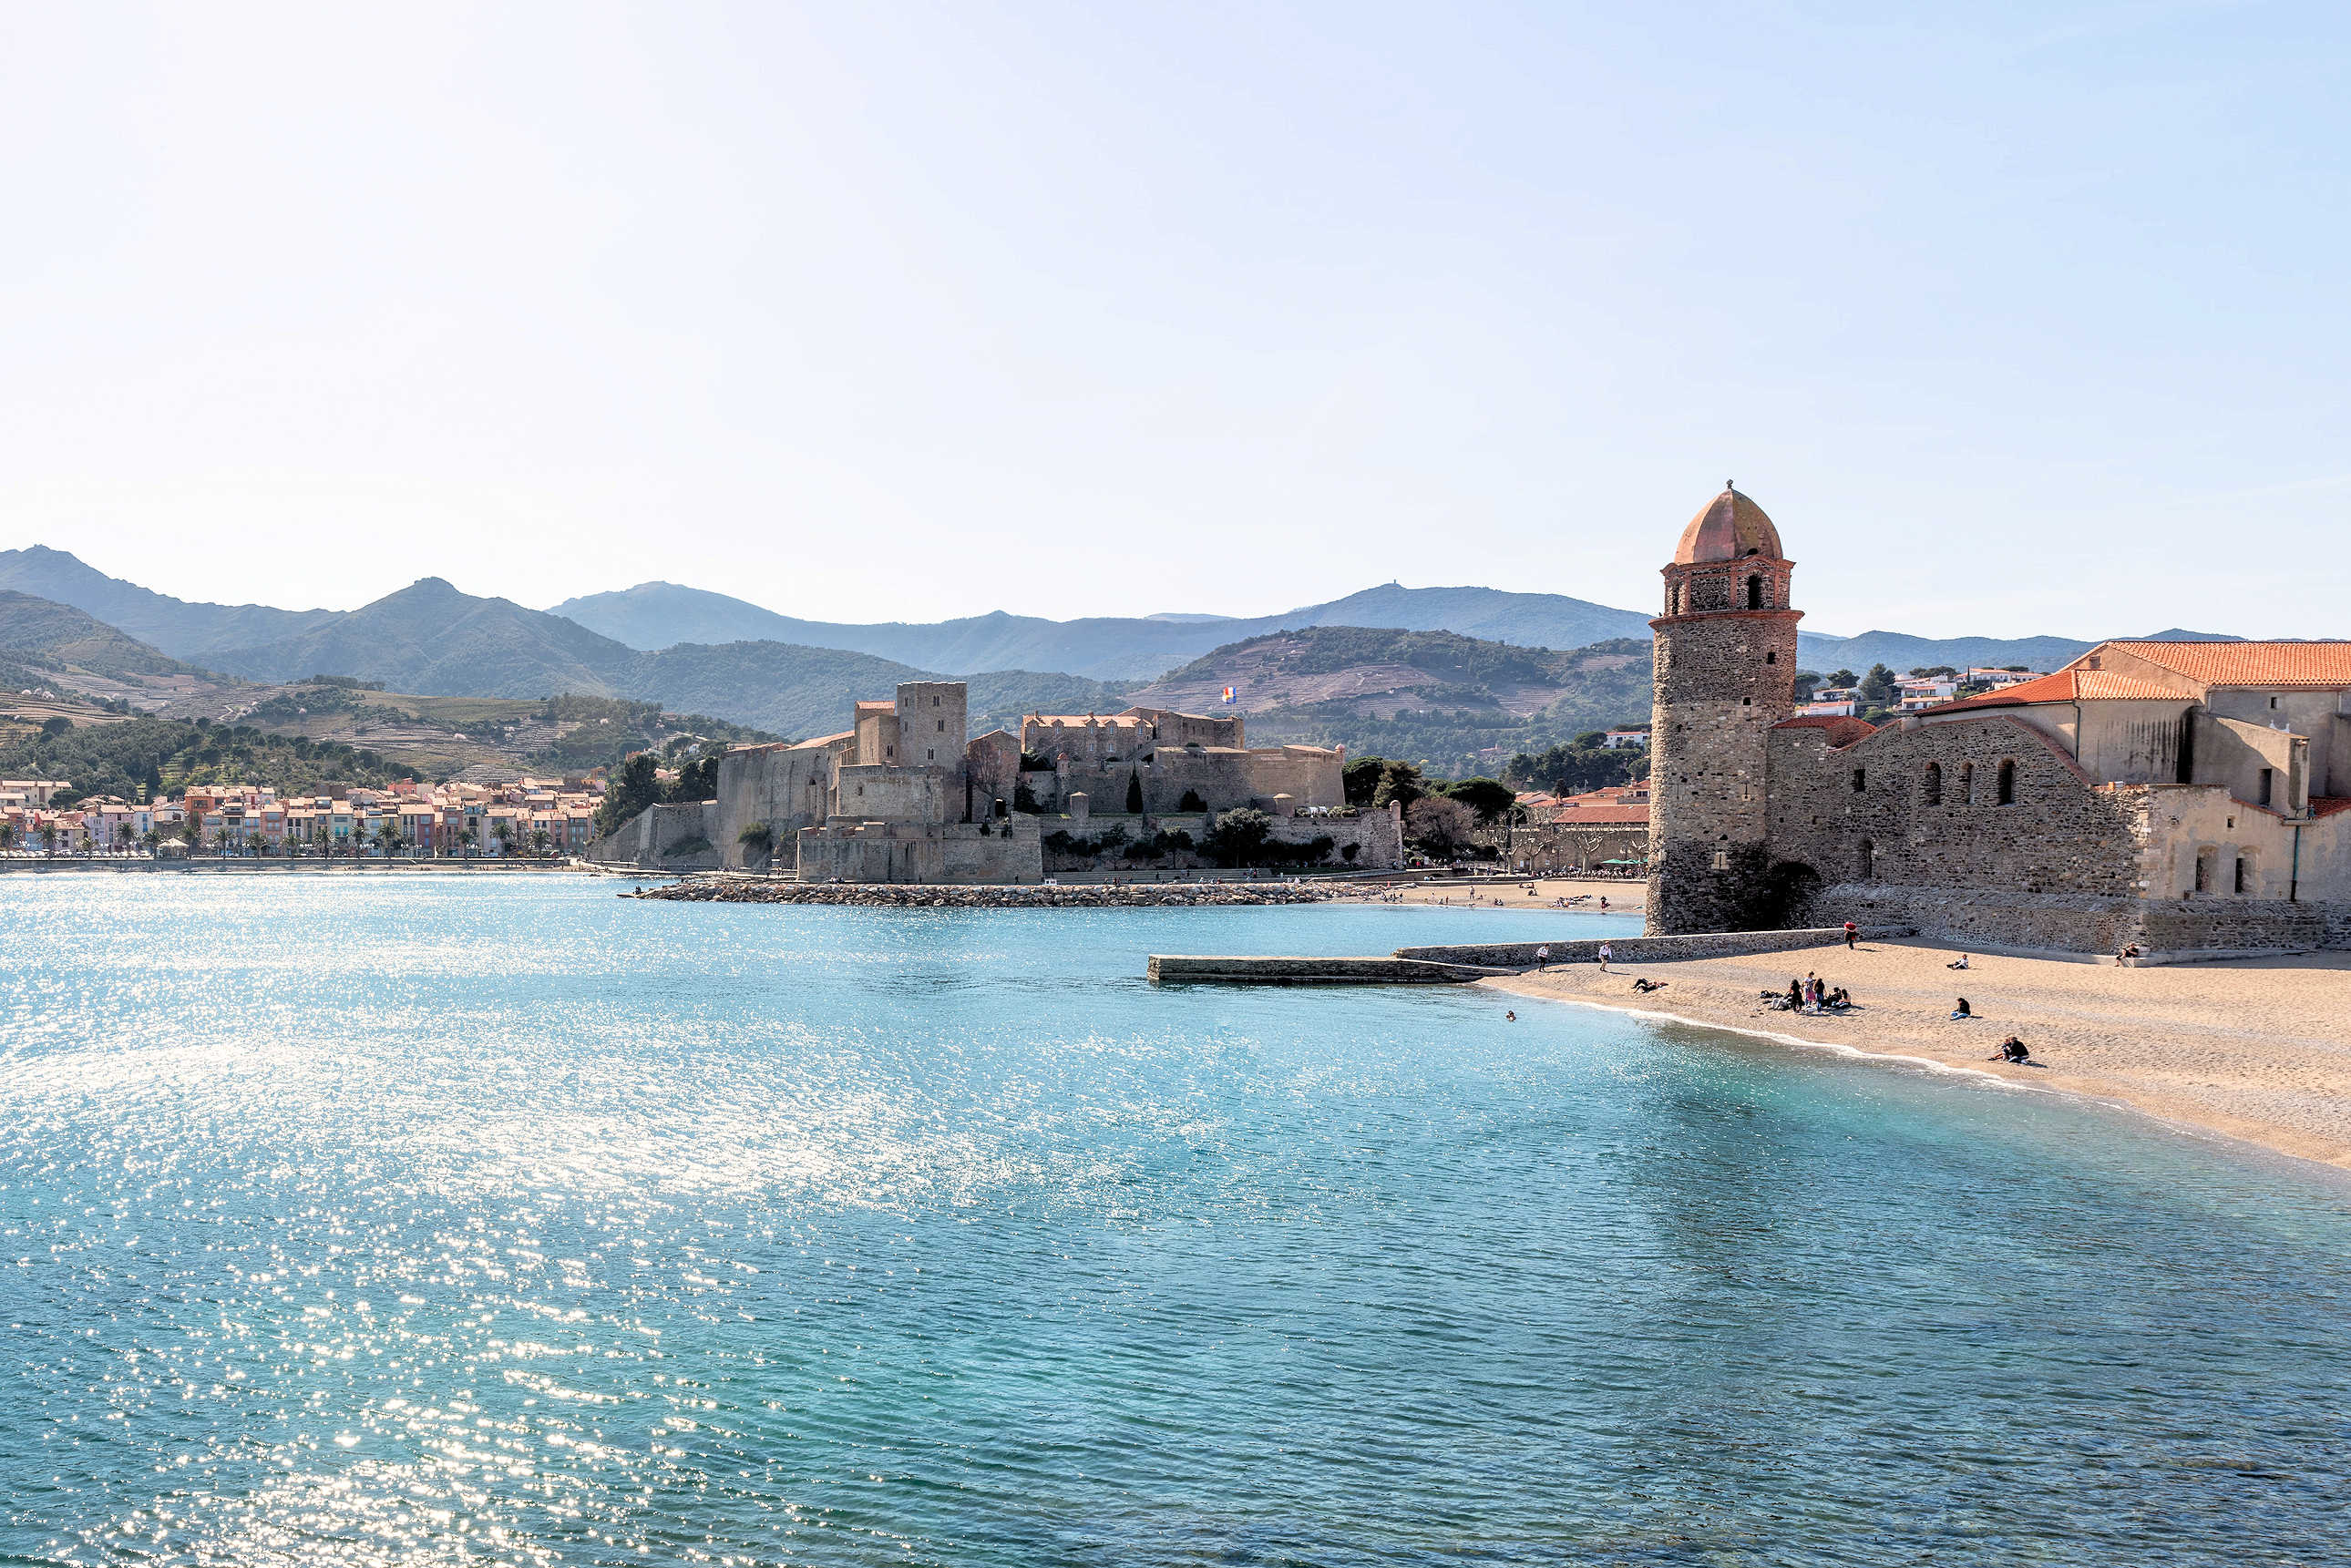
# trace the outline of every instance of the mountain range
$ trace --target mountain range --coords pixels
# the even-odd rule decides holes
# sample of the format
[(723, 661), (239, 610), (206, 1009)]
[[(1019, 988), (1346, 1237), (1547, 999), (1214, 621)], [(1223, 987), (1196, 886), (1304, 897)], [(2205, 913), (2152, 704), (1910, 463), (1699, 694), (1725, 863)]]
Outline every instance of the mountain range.
[(647, 582), (629, 590), (568, 600), (550, 611), (634, 648), (653, 652), (683, 643), (718, 643), (756, 639), (852, 651), (953, 673), (1006, 669), (1056, 670), (1102, 680), (1150, 679), (1217, 647), (1275, 631), (1340, 625), (1440, 631), (1525, 646), (1570, 649), (1613, 638), (1648, 634), (1646, 617), (1561, 595), (1506, 592), (1482, 587), (1406, 589), (1395, 582), (1272, 616), (1244, 618), (1189, 614), (1084, 618), (1063, 622), (998, 612), (935, 623), (837, 623), (792, 619), (730, 596), (664, 582)]
[[(233, 704), (219, 676), (272, 685), (335, 674), (418, 695), (538, 699), (565, 693), (655, 703), (790, 736), (830, 733), (844, 725), (851, 700), (886, 693), (903, 680), (952, 676), (969, 680), (976, 728), (1015, 721), (1025, 711), (1116, 711), (1149, 681), (1152, 694), (1196, 707), (1236, 685), (1246, 706), (1285, 733), (1334, 733), (1348, 723), (1523, 727), (1556, 708), (1548, 726), (1637, 717), (1630, 694), (1548, 674), (1520, 680), (1505, 667), (1650, 635), (1646, 616), (1560, 595), (1389, 584), (1271, 617), (1242, 618), (1185, 613), (1055, 621), (998, 613), (934, 623), (857, 624), (796, 620), (726, 595), (661, 582), (566, 601), (552, 612), (470, 594), (433, 577), (350, 612), (187, 602), (103, 574), (64, 551), (38, 547), (0, 553), (0, 677), (15, 686), (84, 671), (117, 683), (79, 688), (123, 697), (125, 681), (171, 689), (180, 706)], [(1809, 669), (2014, 664), (2050, 669), (2093, 645), (2074, 639), (1928, 639), (1875, 631), (1849, 639), (1806, 633), (1800, 653)], [(1459, 681), (1443, 674), (1447, 660), (1483, 673)], [(1592, 699), (1560, 708), (1573, 685)]]

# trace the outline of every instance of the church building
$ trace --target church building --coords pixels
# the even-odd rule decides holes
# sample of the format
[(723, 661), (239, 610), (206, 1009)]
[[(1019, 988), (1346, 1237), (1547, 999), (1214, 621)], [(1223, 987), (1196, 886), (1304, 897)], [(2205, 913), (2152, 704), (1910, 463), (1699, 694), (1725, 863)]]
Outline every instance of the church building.
[(1656, 632), (1648, 925), (1656, 934), (1860, 923), (1912, 925), (1925, 934), (1983, 948), (2206, 953), (2351, 946), (2351, 643), (2113, 641), (2045, 676), (1902, 715), (1890, 724), (1794, 715), (1797, 634), (1791, 562), (1773, 522), (1752, 499), (1728, 486), (1688, 522), (1667, 567)]

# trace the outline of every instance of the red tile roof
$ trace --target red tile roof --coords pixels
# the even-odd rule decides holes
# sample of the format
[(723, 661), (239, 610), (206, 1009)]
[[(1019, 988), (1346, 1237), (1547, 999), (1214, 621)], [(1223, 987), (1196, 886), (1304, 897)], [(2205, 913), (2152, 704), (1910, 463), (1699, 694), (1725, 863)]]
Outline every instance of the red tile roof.
[(2209, 685), (2292, 686), (2319, 687), (2351, 686), (2351, 642), (2168, 642), (2126, 640), (2101, 644)]
[(2193, 700), (2192, 695), (2156, 683), (2116, 672), (2070, 667), (2055, 673), (1973, 697), (1959, 699), (1920, 710), (1930, 715), (1963, 710), (2083, 700)]
[(2351, 810), (2351, 797), (2328, 797), (2312, 796), (2308, 801), (2313, 817), (2325, 817)]

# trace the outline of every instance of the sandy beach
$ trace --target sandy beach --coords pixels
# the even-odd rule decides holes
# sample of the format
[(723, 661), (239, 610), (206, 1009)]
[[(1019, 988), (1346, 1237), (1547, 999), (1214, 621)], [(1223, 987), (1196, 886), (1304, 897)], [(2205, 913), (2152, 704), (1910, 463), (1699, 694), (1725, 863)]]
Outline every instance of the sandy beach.
[[(2351, 1169), (2351, 954), (2328, 954), (2159, 967), (1973, 955), (1969, 971), (1947, 969), (1959, 949), (1903, 940), (1745, 957), (1614, 966), (1607, 975), (1591, 964), (1479, 983), (1535, 998), (1599, 1005), (1971, 1069), (2044, 1089), (2087, 1095), (2307, 1159)], [(1813, 971), (1855, 998), (1851, 1013), (1816, 1017), (1763, 1009), (1758, 993)], [(2012, 1066), (1988, 1060), (2011, 1032), (2025, 1040), (2040, 1066)], [(1949, 1019), (1959, 995), (1980, 1017), (1971, 1023)], [(1631, 987), (1638, 977), (1666, 982), (1666, 990), (1641, 996)]]

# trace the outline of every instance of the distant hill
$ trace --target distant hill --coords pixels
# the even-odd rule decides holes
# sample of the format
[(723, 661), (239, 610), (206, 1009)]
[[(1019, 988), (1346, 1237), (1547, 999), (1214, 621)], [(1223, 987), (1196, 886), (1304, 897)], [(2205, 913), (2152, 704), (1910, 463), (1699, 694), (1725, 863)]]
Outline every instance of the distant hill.
[(1516, 751), (1541, 751), (1587, 730), (1646, 718), (1651, 700), (1650, 642), (1645, 637), (1614, 639), (1567, 652), (1531, 649), (1440, 632), (1315, 627), (1247, 639), (1224, 647), (1128, 695), (1134, 704), (1217, 712), (1222, 688), (1233, 686), (1251, 743), (1347, 744), (1351, 749), (1418, 761), (1438, 775), (1456, 777), (1497, 771)]
[(679, 643), (758, 639), (859, 652), (951, 674), (1008, 669), (1060, 670), (1096, 679), (1149, 679), (1227, 643), (1272, 631), (1322, 625), (1353, 625), (1446, 631), (1537, 647), (1573, 648), (1612, 637), (1647, 635), (1646, 617), (1559, 595), (1511, 593), (1483, 588), (1406, 589), (1392, 583), (1332, 601), (1266, 617), (1244, 619), (1176, 613), (1059, 621), (998, 613), (933, 623), (852, 624), (796, 620), (725, 594), (652, 581), (626, 591), (566, 601), (551, 612), (637, 649), (654, 650)]
[(294, 636), (332, 619), (338, 612), (321, 610), (288, 611), (256, 605), (230, 606), (187, 602), (107, 576), (68, 553), (37, 545), (24, 549), (0, 551), (0, 589), (13, 590), (78, 608), (172, 657), (211, 667), (205, 656), (220, 650), (258, 645)]
[(391, 595), (280, 641), (252, 647), (219, 650), (206, 660), (212, 666), (249, 679), (284, 682), (323, 672), (381, 681), (395, 691), (525, 698), (569, 692), (615, 696), (634, 652), (567, 620), (502, 600), (470, 597), (440, 578), (427, 578)]
[[(552, 613), (464, 593), (441, 579), (426, 580), (277, 643), (218, 653), (211, 661), (227, 672), (254, 681), (285, 683), (324, 673), (381, 682), (392, 691), (431, 696), (537, 698), (561, 694), (635, 699), (796, 737), (846, 729), (852, 701), (889, 695), (901, 681), (940, 678), (936, 671), (855, 652), (759, 640), (681, 644), (643, 653)], [(972, 675), (973, 716), (983, 729), (1036, 706), (1084, 708), (1113, 701), (1124, 687), (1062, 674), (1001, 671)]]
[(0, 590), (0, 695), (50, 691), (60, 697), (104, 702), (147, 699), (143, 706), (156, 706), (155, 693), (200, 702), (212, 699), (237, 685), (182, 664), (78, 608), (14, 591)]
[(174, 674), (187, 667), (84, 611), (25, 592), (0, 590), (0, 656), (46, 667), (113, 676)]
[[(2016, 639), (1970, 638), (1929, 639), (1875, 630), (1848, 639), (1800, 632), (1799, 659), (1803, 667), (1823, 673), (1843, 666), (1860, 673), (1881, 662), (1900, 674), (1913, 668), (1948, 665), (1958, 668), (2023, 665), (2036, 672), (2053, 671), (2096, 645), (2095, 642), (2048, 636)], [(2148, 634), (2147, 641), (2241, 641), (2226, 634), (2172, 630)]]

